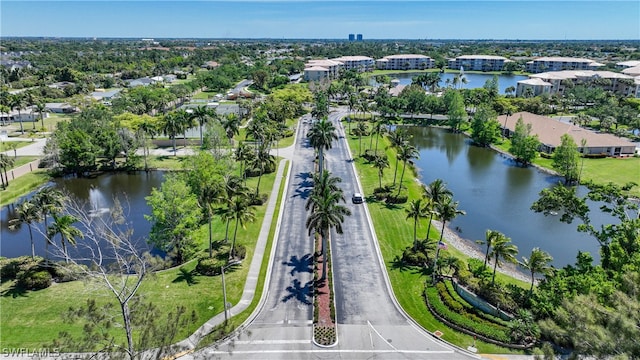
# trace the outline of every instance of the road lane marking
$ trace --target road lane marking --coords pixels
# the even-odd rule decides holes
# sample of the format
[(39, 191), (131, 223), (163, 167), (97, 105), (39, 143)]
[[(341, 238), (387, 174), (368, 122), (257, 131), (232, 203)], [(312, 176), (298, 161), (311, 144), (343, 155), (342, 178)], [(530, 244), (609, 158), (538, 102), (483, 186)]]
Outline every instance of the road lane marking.
[(274, 345), (297, 344), (310, 344), (312, 340), (248, 340), (244, 341), (234, 341), (233, 344), (238, 345)]

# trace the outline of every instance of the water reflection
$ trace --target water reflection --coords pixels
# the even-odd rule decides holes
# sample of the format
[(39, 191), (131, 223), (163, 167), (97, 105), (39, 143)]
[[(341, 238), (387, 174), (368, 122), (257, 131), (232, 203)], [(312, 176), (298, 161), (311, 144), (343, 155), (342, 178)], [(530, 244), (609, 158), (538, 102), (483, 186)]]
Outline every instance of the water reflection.
[[(446, 129), (411, 127), (407, 130), (413, 137), (411, 143), (419, 149), (420, 158), (415, 161), (422, 183), (428, 183), (438, 178), (442, 178), (453, 192), (456, 200), (460, 202), (460, 208), (467, 212), (467, 216), (459, 216), (451, 222), (450, 227), (461, 231), (461, 236), (472, 241), (484, 238), (484, 234), (487, 229), (497, 230), (512, 238), (520, 251), (518, 257), (529, 255), (532, 248), (539, 247), (554, 256), (554, 266), (561, 266), (574, 263), (578, 250), (589, 251), (599, 262), (598, 242), (587, 234), (576, 232), (577, 223), (567, 224), (559, 222), (556, 216), (546, 217), (530, 210), (530, 206), (538, 197), (539, 192), (543, 189), (556, 184), (561, 179), (531, 167), (525, 168), (517, 166), (513, 161), (492, 150), (471, 145), (471, 141), (460, 134), (451, 134)], [(598, 223), (597, 214), (593, 213), (594, 221)], [(464, 151), (465, 156), (457, 156)]]
[[(163, 177), (163, 172), (140, 172), (135, 174), (119, 173), (110, 173), (94, 178), (73, 178), (57, 179), (50, 184), (75, 197), (80, 204), (86, 204), (88, 213), (95, 216), (108, 215), (109, 210), (115, 205), (113, 200), (117, 198), (125, 211), (127, 225), (133, 229), (133, 239), (145, 239), (149, 232), (152, 225), (143, 217), (151, 212), (144, 198), (150, 194), (153, 187), (160, 187)], [(2, 208), (0, 215), (1, 232), (0, 237), (0, 256), (9, 257), (31, 254), (28, 227), (24, 224), (20, 229), (14, 230), (9, 229), (8, 224), (9, 220), (15, 217), (15, 203)], [(44, 223), (34, 224), (34, 240), (36, 248), (36, 255), (45, 256), (44, 241)], [(33, 194), (29, 194), (24, 199), (29, 199)]]

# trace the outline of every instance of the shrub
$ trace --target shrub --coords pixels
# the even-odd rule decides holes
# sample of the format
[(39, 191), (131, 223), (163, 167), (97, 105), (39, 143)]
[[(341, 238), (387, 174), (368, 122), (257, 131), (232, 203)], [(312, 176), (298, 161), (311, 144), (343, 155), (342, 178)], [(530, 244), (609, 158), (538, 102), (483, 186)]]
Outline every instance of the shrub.
[(402, 257), (402, 261), (407, 264), (417, 266), (423, 266), (426, 264), (428, 265), (429, 262), (426, 255), (420, 251), (414, 251), (412, 246), (405, 248)]
[(250, 205), (255, 206), (260, 206), (264, 204), (267, 200), (268, 199), (268, 195), (266, 194), (262, 194), (258, 195), (252, 194), (250, 200)]
[[(433, 287), (427, 287), (425, 290), (425, 296), (434, 311), (439, 315), (454, 324), (468, 330), (487, 337), (500, 341), (508, 343), (510, 339), (507, 328), (482, 319), (472, 314), (464, 312), (458, 313), (449, 308), (440, 296), (439, 288)], [(444, 286), (439, 287), (446, 292)]]
[(40, 257), (36, 257), (33, 259), (29, 256), (22, 256), (15, 258), (4, 258), (0, 260), (0, 277), (3, 281), (8, 280), (16, 279), (19, 273), (29, 271), (29, 270), (38, 266), (42, 263), (43, 259)]
[(225, 260), (218, 259), (214, 258), (200, 258), (196, 267), (196, 271), (201, 274), (207, 276), (212, 276), (216, 275), (221, 274), (222, 268), (225, 264)]
[(403, 204), (407, 202), (409, 196), (405, 195), (394, 196), (391, 195), (386, 198), (386, 202), (389, 204)]
[(60, 283), (65, 282), (73, 281), (81, 279), (85, 275), (88, 270), (87, 265), (75, 264), (57, 263), (52, 265), (49, 269), (49, 271), (56, 282)]
[(234, 248), (234, 257), (237, 259), (241, 260), (245, 258), (246, 256), (246, 247), (243, 245), (236, 245)]
[(33, 290), (38, 290), (48, 288), (52, 283), (52, 278), (51, 274), (47, 271), (41, 269), (33, 268), (27, 271), (21, 272), (18, 276), (18, 280), (17, 285), (26, 289)]

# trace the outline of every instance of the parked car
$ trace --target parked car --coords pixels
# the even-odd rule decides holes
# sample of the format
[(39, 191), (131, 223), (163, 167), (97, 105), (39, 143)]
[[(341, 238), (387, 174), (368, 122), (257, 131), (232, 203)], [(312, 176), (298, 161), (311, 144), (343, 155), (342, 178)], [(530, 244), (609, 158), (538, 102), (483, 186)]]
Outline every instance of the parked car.
[(358, 204), (363, 203), (363, 197), (361, 193), (354, 193), (352, 197), (352, 201), (354, 204)]

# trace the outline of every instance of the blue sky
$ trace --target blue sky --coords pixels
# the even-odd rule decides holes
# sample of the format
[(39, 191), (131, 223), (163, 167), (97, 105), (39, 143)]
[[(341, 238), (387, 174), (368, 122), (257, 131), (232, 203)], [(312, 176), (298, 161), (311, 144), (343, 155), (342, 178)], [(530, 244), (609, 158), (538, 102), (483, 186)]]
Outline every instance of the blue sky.
[(640, 1), (554, 1), (550, 0), (534, 1), (513, 0), (493, 1), (360, 1), (300, 1), (292, 0), (270, 1), (217, 1), (62, 1), (0, 0), (0, 36), (94, 37), (116, 37), (157, 38), (170, 37), (207, 38), (346, 39), (349, 33), (362, 33), (365, 39), (535, 39), (556, 40), (575, 39), (582, 40), (613, 39), (640, 40)]

